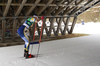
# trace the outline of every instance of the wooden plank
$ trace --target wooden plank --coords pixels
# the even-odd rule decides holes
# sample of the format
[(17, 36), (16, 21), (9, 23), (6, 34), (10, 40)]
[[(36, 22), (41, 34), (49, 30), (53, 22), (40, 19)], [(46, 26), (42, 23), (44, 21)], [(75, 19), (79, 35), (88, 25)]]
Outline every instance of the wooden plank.
[(36, 0), (35, 4), (33, 4), (31, 8), (30, 8), (26, 14), (26, 16), (30, 14), (34, 9), (41, 0)]
[(49, 0), (46, 4), (46, 6), (40, 8), (38, 11), (37, 15), (39, 15), (51, 4), (53, 0)]
[(24, 4), (25, 4), (27, 0), (23, 0), (16, 13), (15, 16), (18, 16), (24, 6)]
[(3, 19), (2, 22), (2, 42), (5, 42), (5, 26), (6, 20)]
[(63, 32), (63, 36), (64, 35), (66, 34), (66, 30), (68, 29), (68, 25), (70, 18), (71, 17), (67, 17), (67, 19), (65, 25)]
[(12, 1), (13, 0), (8, 0), (8, 4), (7, 2), (6, 7), (3, 14), (3, 17), (6, 17), (7, 14), (11, 3)]
[(69, 34), (72, 34), (75, 24), (77, 20), (77, 16), (75, 16), (73, 20), (73, 21)]

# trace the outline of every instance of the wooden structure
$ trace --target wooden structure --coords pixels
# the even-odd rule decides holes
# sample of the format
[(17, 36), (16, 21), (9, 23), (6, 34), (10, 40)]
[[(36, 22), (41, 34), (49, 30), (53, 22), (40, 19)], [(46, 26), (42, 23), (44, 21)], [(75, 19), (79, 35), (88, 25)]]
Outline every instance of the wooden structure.
[[(16, 36), (16, 32), (17, 30), (27, 18), (33, 16), (31, 15), (37, 14), (40, 18), (44, 13), (45, 17), (43, 27), (43, 32), (45, 31), (47, 37), (50, 37), (53, 31), (54, 36), (59, 36), (59, 32), (62, 34), (60, 35), (65, 35), (66, 33), (71, 34), (72, 34), (74, 27), (75, 24), (77, 19), (77, 16), (81, 14), (86, 11), (86, 10), (99, 3), (100, 1), (100, 0), (0, 0), (0, 31), (2, 32), (1, 37), (2, 35), (2, 41), (5, 42), (5, 32), (6, 30), (10, 30), (12, 34), (11, 33), (13, 41), (15, 40)], [(40, 33), (40, 28), (38, 24), (37, 25), (37, 30), (39, 36)], [(31, 35), (33, 35), (34, 31), (34, 27), (35, 26), (31, 27)], [(71, 18), (71, 20), (73, 19), (72, 25), (69, 26), (69, 22)], [(47, 23), (47, 19), (49, 20), (50, 24), (50, 26), (47, 26), (46, 21)], [(58, 24), (55, 27), (54, 23)], [(62, 29), (62, 23), (64, 24), (63, 27), (64, 26)]]

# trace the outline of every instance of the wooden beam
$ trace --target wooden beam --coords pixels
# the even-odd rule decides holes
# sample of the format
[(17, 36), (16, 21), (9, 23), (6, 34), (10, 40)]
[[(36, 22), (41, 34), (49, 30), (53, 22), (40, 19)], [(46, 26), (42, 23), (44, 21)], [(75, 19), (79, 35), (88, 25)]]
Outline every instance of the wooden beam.
[(4, 18), (2, 21), (2, 42), (5, 42), (5, 26), (6, 20)]
[(56, 33), (57, 37), (59, 33), (59, 30), (61, 27), (62, 18), (60, 18), (59, 21)]
[[(64, 4), (60, 4), (59, 6), (65, 6), (63, 7), (68, 6), (66, 7), (71, 6), (83, 6), (85, 5), (80, 5), (82, 4), (78, 5), (72, 4), (68, 5)], [(23, 5), (26, 6), (32, 6), (36, 4), (31, 3), (27, 3)], [(11, 3), (11, 6), (20, 6), (20, 4), (18, 3)], [(46, 4), (42, 4), (41, 3), (37, 4), (37, 6), (46, 6)], [(5, 6), (8, 5), (4, 3), (0, 3), (0, 6)], [(49, 4), (51, 5), (48, 5), (54, 7), (59, 5), (56, 4)], [(78, 3), (77, 2), (77, 4), (78, 4)]]
[(94, 6), (100, 3), (100, 1), (99, 1), (95, 2), (95, 3), (91, 5), (91, 7), (86, 8), (81, 12), (78, 13), (78, 15), (82, 14), (84, 12)]
[[(68, 17), (69, 15), (65, 15), (61, 16), (62, 15), (58, 15), (52, 16), (54, 15), (49, 15), (44, 17)], [(18, 16), (20, 17), (4, 17), (7, 18), (11, 19), (16, 18), (25, 18), (28, 17), (26, 18), (31, 17), (33, 16), (25, 16), (27, 17), (23, 16)], [(72, 18), (74, 15), (70, 15)], [(1, 20), (3, 18), (1, 17), (0, 17)], [(40, 17), (42, 16), (37, 16)]]
[[(80, 2), (76, 3), (79, 4), (79, 5), (72, 4), (73, 3), (69, 4), (61, 4), (58, 6), (65, 6), (63, 7), (68, 6), (66, 7), (71, 6), (84, 6), (84, 4), (81, 5), (81, 4), (78, 3), (82, 2), (81, 1), (85, 1), (86, 0), (80, 0)], [(20, 3), (11, 3), (11, 6), (20, 6)], [(32, 6), (36, 4), (31, 3), (27, 3), (23, 5), (26, 6)], [(46, 4), (42, 3), (38, 3), (37, 6), (46, 6)], [(54, 7), (59, 5), (57, 4), (50, 4), (47, 6), (51, 6)], [(0, 6), (6, 6), (8, 4), (4, 3), (0, 3)], [(75, 0), (74, 0), (70, 0), (73, 1), (74, 4)], [(35, 0), (37, 1), (39, 0)], [(70, 3), (70, 2), (69, 1), (69, 3)]]
[(84, 8), (86, 6), (88, 6), (95, 1), (91, 0), (89, 0), (85, 5), (84, 3), (84, 7), (82, 5), (81, 7), (77, 9), (72, 11), (70, 14), (70, 15), (74, 14), (78, 11)]
[(33, 4), (31, 8), (30, 8), (26, 14), (27, 17), (34, 9), (41, 0), (36, 0), (35, 4)]
[(66, 0), (62, 0), (58, 2), (57, 6), (54, 7), (49, 9), (46, 14), (47, 15), (54, 11), (59, 5), (62, 5), (60, 4)]
[[(45, 30), (46, 31), (46, 35), (48, 36), (48, 30), (45, 23), (46, 22), (46, 18), (43, 20), (43, 30)], [(44, 32), (42, 31), (42, 32)], [(44, 34), (42, 33), (42, 34)]]
[(52, 27), (55, 37), (56, 35), (56, 31), (53, 25), (53, 29)]
[(58, 29), (60, 30), (62, 35), (63, 35), (63, 31), (61, 27)]
[(51, 4), (53, 0), (49, 0), (46, 5), (46, 6), (40, 8), (38, 11), (37, 15), (39, 15)]
[(15, 16), (18, 16), (22, 9), (27, 0), (23, 0), (16, 13)]
[(63, 15), (65, 15), (69, 12), (75, 8), (77, 7), (71, 7), (73, 8), (67, 9), (63, 12)]
[(73, 0), (69, 2), (68, 5), (67, 5), (64, 7), (60, 7), (60, 11), (59, 8), (55, 13), (55, 15), (57, 15), (61, 12), (66, 8), (69, 7), (67, 6), (71, 4), (76, 1)]
[(80, 3), (81, 3), (85, 0), (82, 0), (80, 1), (76, 4), (77, 5), (69, 9), (66, 9), (63, 13), (63, 15), (67, 15), (66, 14), (74, 9), (76, 9)]
[[(51, 24), (50, 23), (50, 28), (48, 34), (50, 36), (51, 36), (51, 32), (53, 27), (54, 19), (55, 18), (51, 18), (50, 22)], [(50, 19), (50, 18), (49, 17), (49, 19)]]
[(68, 25), (70, 18), (71, 17), (67, 17), (67, 19), (65, 25), (63, 32), (63, 36), (64, 35), (66, 34), (66, 30), (68, 29)]
[(8, 4), (7, 2), (6, 7), (3, 14), (3, 17), (6, 17), (7, 14), (11, 3), (12, 1), (13, 0), (8, 0)]
[(60, 9), (56, 10), (55, 15), (58, 15), (61, 11), (62, 13), (63, 9), (67, 8), (65, 7), (60, 7), (58, 8)]
[(69, 34), (72, 34), (75, 24), (77, 20), (77, 16), (75, 16), (73, 20), (73, 21)]

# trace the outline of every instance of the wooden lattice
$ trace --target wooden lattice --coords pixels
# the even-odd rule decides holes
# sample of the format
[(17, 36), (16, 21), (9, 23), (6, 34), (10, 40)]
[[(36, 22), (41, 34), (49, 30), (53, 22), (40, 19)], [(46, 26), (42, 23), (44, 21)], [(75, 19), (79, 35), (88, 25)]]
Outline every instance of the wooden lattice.
[[(12, 34), (12, 39), (14, 40), (16, 36), (16, 32), (17, 30), (23, 23), (27, 18), (33, 16), (35, 14), (37, 14), (40, 18), (44, 13), (45, 17), (43, 27), (43, 33), (44, 31), (43, 35), (45, 33), (47, 37), (51, 36), (53, 34), (55, 36), (59, 36), (59, 32), (60, 33), (61, 33), (60, 35), (66, 35), (66, 33), (71, 34), (73, 32), (74, 26), (76, 22), (77, 18), (77, 16), (81, 14), (93, 6), (99, 3), (100, 1), (100, 0), (0, 0), (0, 31), (2, 31), (1, 37), (2, 35), (2, 41), (5, 41), (5, 31), (7, 30), (11, 30)], [(39, 25), (37, 23), (37, 32), (39, 36), (41, 30), (40, 29)], [(34, 31), (34, 24), (33, 27), (30, 28), (31, 32), (31, 35), (33, 35)], [(72, 24), (70, 25), (69, 26), (70, 20), (70, 18), (73, 18)], [(50, 26), (47, 26), (47, 20), (49, 20)], [(56, 25), (56, 27), (54, 23), (58, 24)]]

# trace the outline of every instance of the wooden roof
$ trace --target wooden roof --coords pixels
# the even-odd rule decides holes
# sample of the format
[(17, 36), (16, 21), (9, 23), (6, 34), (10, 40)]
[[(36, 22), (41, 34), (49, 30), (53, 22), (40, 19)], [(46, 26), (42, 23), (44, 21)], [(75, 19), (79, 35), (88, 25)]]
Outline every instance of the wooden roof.
[(8, 18), (23, 18), (27, 17), (26, 18), (35, 14), (39, 16), (43, 15), (44, 13), (45, 15), (50, 17), (51, 16), (63, 16), (61, 15), (65, 16), (69, 16), (67, 15), (73, 16), (77, 14), (78, 15), (84, 11), (88, 8), (95, 4), (99, 2), (100, 0), (0, 0), (0, 17), (1, 19)]
[[(40, 18), (44, 13), (45, 17), (49, 17), (50, 23), (50, 28), (48, 31), (46, 24), (44, 23), (43, 26), (46, 31), (47, 36), (50, 36), (51, 34), (52, 29), (54, 30), (52, 31), (56, 34), (54, 35), (57, 36), (59, 32), (59, 30), (61, 31), (62, 35), (65, 35), (66, 31), (67, 30), (69, 34), (71, 34), (73, 30), (74, 26), (76, 22), (77, 16), (81, 14), (87, 10), (100, 2), (100, 0), (0, 0), (0, 32), (2, 32), (2, 41), (5, 41), (5, 31), (7, 30), (11, 30), (13, 38), (12, 36), (13, 41), (14, 40), (16, 36), (16, 30), (21, 26), (25, 19), (29, 17), (34, 15), (34, 14), (39, 16)], [(72, 25), (70, 31), (68, 28), (68, 24), (70, 17), (74, 17)], [(57, 29), (57, 31), (55, 30), (53, 25), (54, 19), (55, 18), (56, 18), (57, 24), (58, 24)], [(61, 22), (63, 21), (65, 26), (63, 31), (61, 28)], [(38, 25), (37, 24), (38, 30), (37, 28), (38, 34), (40, 30), (39, 29)], [(68, 18), (64, 21), (64, 17)], [(59, 17), (58, 20), (59, 18), (58, 22), (56, 17)], [(32, 32), (33, 34), (33, 30), (32, 28)], [(54, 18), (50, 18), (53, 17), (54, 17)], [(45, 22), (47, 21), (43, 21)]]

